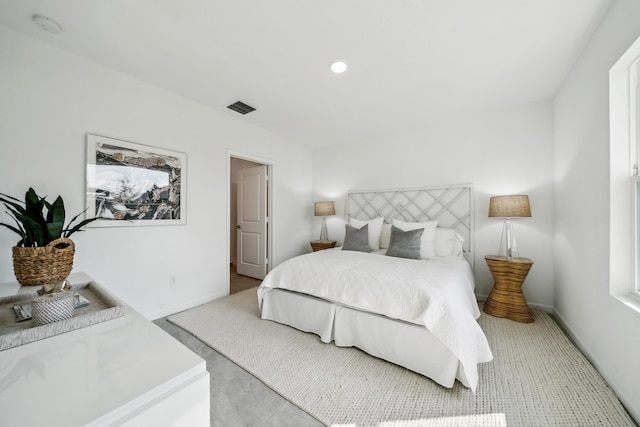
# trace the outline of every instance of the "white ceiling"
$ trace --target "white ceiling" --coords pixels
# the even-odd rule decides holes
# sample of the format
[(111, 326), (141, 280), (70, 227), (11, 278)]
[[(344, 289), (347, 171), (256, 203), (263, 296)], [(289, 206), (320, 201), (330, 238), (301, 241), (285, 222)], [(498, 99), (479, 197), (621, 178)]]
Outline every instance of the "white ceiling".
[[(181, 0), (0, 0), (0, 24), (179, 94), (244, 121), (257, 125), (293, 140), (313, 146), (329, 145), (420, 126), (427, 118), (464, 111), (511, 106), (552, 97), (614, 0)], [(32, 14), (42, 14), (58, 22), (64, 28), (60, 35), (47, 34), (31, 21)], [(244, 117), (224, 107), (239, 99), (258, 109)], [(334, 60), (344, 60), (350, 68), (342, 75), (333, 74), (329, 68)]]

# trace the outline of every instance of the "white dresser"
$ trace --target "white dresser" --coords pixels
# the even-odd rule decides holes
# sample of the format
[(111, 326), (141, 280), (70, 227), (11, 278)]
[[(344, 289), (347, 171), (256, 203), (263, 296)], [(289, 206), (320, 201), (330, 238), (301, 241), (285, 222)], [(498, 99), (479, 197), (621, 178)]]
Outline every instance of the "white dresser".
[[(209, 401), (209, 374), (204, 360), (128, 306), (125, 316), (0, 352), (0, 424), (7, 427), (54, 426), (106, 426), (115, 425), (138, 426), (210, 426)], [(26, 291), (36, 291), (39, 287), (22, 288), (16, 284), (0, 284), (0, 297)], [(69, 277), (72, 284), (91, 278), (80, 272)]]

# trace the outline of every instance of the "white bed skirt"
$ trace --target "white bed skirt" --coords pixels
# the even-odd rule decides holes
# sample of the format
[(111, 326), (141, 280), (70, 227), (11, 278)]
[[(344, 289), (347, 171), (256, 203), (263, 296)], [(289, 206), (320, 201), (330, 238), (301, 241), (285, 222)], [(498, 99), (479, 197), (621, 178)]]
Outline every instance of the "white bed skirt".
[(376, 314), (356, 310), (307, 295), (280, 289), (264, 289), (261, 310), (261, 318), (292, 326), (297, 329), (319, 335), (321, 340), (326, 343), (334, 341), (337, 346), (346, 347), (354, 346), (370, 354), (421, 374), (446, 387), (452, 387), (456, 379), (469, 388), (469, 384), (458, 359), (437, 339), (423, 326), (395, 320)]

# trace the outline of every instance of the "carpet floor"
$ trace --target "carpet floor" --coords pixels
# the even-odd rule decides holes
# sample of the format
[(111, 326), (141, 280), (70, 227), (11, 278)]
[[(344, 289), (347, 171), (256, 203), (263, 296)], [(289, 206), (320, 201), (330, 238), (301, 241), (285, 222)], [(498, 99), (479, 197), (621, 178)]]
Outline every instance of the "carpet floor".
[(376, 426), (383, 427), (410, 426), (636, 426), (615, 394), (600, 375), (546, 313), (534, 309), (535, 323), (524, 324), (483, 314), (479, 321), (487, 336), (494, 355), (494, 361), (479, 366), (480, 381), (475, 394), (457, 382), (452, 389), (445, 388), (423, 376), (371, 356), (355, 348), (339, 348), (332, 344), (323, 344), (316, 335), (301, 332), (287, 326), (260, 319), (255, 289), (250, 289), (172, 316), (168, 320), (185, 329), (248, 371), (282, 396), (326, 425), (347, 427)]

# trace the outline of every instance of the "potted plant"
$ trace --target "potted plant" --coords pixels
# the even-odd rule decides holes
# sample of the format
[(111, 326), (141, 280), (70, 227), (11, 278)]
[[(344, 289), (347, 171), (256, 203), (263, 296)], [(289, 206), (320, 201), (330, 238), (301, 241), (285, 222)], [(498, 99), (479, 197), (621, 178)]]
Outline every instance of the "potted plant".
[(74, 233), (81, 230), (88, 224), (101, 218), (97, 217), (82, 220), (74, 225), (76, 221), (86, 210), (73, 217), (69, 223), (65, 225), (66, 214), (63, 200), (59, 195), (52, 204), (36, 193), (33, 188), (29, 188), (25, 196), (24, 202), (11, 196), (0, 193), (0, 201), (3, 202), (15, 224), (0, 223), (1, 226), (5, 227), (19, 235), (20, 239), (12, 249), (13, 255), (14, 272), (19, 283), (23, 285), (40, 285), (66, 279), (71, 272), (75, 250), (74, 242), (69, 237)]

